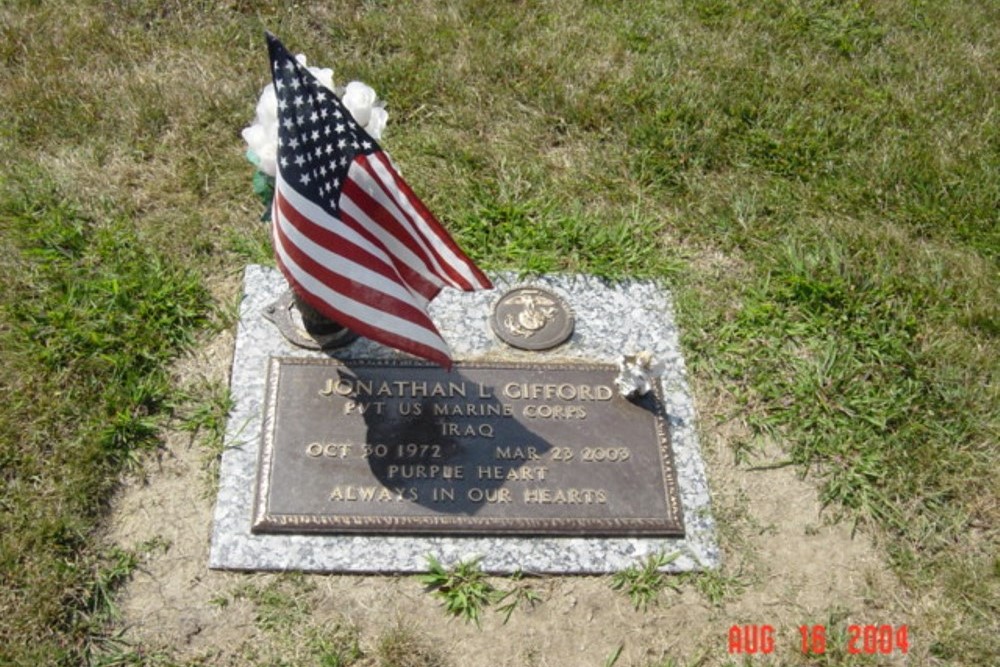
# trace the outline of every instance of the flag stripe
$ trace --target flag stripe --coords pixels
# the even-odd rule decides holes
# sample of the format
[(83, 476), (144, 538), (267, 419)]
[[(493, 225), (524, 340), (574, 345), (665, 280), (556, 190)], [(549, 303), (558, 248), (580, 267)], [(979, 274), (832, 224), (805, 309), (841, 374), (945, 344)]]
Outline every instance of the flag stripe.
[(395, 185), (397, 202), (407, 211), (426, 233), (433, 235), (437, 241), (436, 247), (440, 250), (450, 266), (460, 271), (468, 282), (468, 287), (462, 288), (468, 291), (479, 289), (488, 289), (492, 287), (491, 282), (461, 250), (436, 218), (403, 180), (381, 152), (370, 156), (376, 159), (371, 161), (375, 166), (384, 187)]
[(346, 279), (334, 282), (326, 282), (324, 273), (316, 270), (316, 265), (292, 245), (286, 243), (281, 234), (280, 227), (274, 226), (275, 250), (279, 265), (288, 280), (307, 301), (321, 312), (332, 313), (331, 318), (361, 335), (411, 353), (428, 358), (426, 352), (434, 351), (435, 361), (448, 363), (448, 347), (429, 318), (421, 325), (385, 308), (385, 304), (377, 300), (367, 300), (364, 295), (353, 291), (342, 292)]
[(431, 283), (437, 290), (427, 295), (428, 299), (433, 298), (446, 283), (428, 260), (428, 252), (408, 230), (403, 228), (398, 217), (390, 210), (367, 192), (356, 176), (358, 169), (352, 165), (342, 191), (340, 206), (341, 218), (360, 233), (369, 235), (372, 240), (386, 249), (403, 277), (407, 279), (412, 276), (420, 283)]
[[(416, 269), (415, 265), (423, 266), (423, 262), (411, 254), (406, 258), (401, 257), (402, 253), (389, 251), (390, 260), (401, 281), (405, 283), (428, 302), (438, 294), (445, 283), (427, 269)], [(367, 228), (377, 228), (378, 224), (371, 216), (371, 211), (366, 211), (357, 207), (345, 197), (341, 201), (342, 206), (340, 220), (363, 235)], [(378, 241), (374, 236), (368, 236)]]
[[(416, 312), (423, 313), (424, 302), (421, 296), (414, 294), (398, 281), (398, 276), (392, 267), (380, 259), (325, 230), (317, 229), (289, 203), (282, 192), (277, 192), (278, 210), (277, 225), (287, 248), (293, 246), (307, 256), (325, 273), (330, 274), (330, 278), (324, 278), (324, 282), (335, 280), (338, 273), (351, 282), (354, 290), (365, 294), (366, 298), (383, 301), (386, 296), (400, 301), (399, 308), (413, 308)], [(313, 226), (312, 232), (317, 234), (318, 239), (309, 238), (307, 229)], [(329, 267), (337, 267), (337, 272), (333, 272)]]
[[(324, 298), (331, 306), (357, 317), (368, 314), (372, 319), (365, 321), (364, 328), (356, 333), (366, 335), (373, 330), (394, 328), (404, 330), (412, 337), (428, 341), (437, 335), (435, 327), (426, 316), (415, 313), (413, 309), (394, 308), (390, 298), (373, 290), (356, 289), (357, 285), (342, 276), (319, 270), (319, 266), (293, 244), (289, 244), (278, 229), (279, 243), (285, 260), (291, 262), (330, 291), (329, 298)], [(355, 306), (362, 306), (366, 309), (371, 309), (370, 313), (360, 311)]]
[(380, 181), (371, 164), (365, 157), (361, 156), (351, 165), (350, 180), (356, 183), (372, 203), (376, 205), (394, 219), (400, 230), (417, 248), (420, 256), (428, 270), (445, 283), (462, 289), (466, 289), (456, 278), (455, 273), (449, 269), (447, 262), (441, 256), (440, 249), (433, 238), (428, 238), (413, 222), (387, 190), (384, 183)]
[[(362, 157), (363, 163), (382, 196), (393, 203), (398, 218), (406, 224), (415, 238), (419, 239), (431, 250), (431, 257), (437, 269), (438, 274), (452, 286), (464, 290), (472, 289), (471, 285), (466, 281), (459, 270), (450, 264), (445, 256), (447, 248), (440, 241), (433, 229), (429, 229), (412, 206), (402, 197), (399, 188), (391, 181), (392, 177), (386, 169), (384, 163), (376, 159), (372, 160)], [(435, 219), (434, 225), (440, 225)]]
[[(290, 261), (276, 254), (279, 264), (290, 283), (296, 286), (296, 291), (307, 303), (321, 312), (328, 312), (333, 320), (357, 333), (375, 341), (432, 361), (450, 369), (452, 364), (447, 346), (441, 346), (441, 340), (426, 342), (418, 339), (402, 328), (393, 330), (383, 329), (371, 329), (364, 321), (346, 310), (342, 311), (332, 304), (328, 288)], [(381, 312), (376, 309), (368, 309), (376, 313)]]
[[(413, 299), (421, 308), (441, 289), (425, 280), (418, 280), (415, 285), (403, 281), (391, 259), (391, 255), (378, 245), (374, 244), (342, 220), (331, 216), (284, 183), (280, 192), (282, 205), (279, 209), (292, 224), (318, 246), (317, 252), (324, 252), (322, 260), (313, 253), (317, 260), (334, 267), (339, 266), (341, 256), (358, 265), (360, 271), (375, 270), (387, 279), (395, 282), (398, 289), (405, 290), (408, 296), (399, 298)], [(372, 264), (366, 268), (365, 263)]]

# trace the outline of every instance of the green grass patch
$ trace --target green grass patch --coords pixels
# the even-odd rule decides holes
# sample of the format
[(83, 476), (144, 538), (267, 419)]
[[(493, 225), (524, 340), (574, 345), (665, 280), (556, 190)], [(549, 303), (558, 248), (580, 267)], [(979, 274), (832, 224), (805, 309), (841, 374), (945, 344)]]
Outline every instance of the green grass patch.
[(445, 611), (448, 615), (460, 618), (479, 627), (484, 610), (492, 607), (503, 616), (503, 624), (507, 623), (515, 610), (519, 608), (531, 608), (543, 600), (528, 582), (524, 581), (524, 575), (519, 570), (506, 579), (513, 585), (508, 588), (497, 588), (481, 568), (479, 558), (458, 562), (447, 568), (431, 554), (427, 558), (428, 573), (417, 577), (428, 592), (441, 599)]
[(487, 265), (514, 267), (525, 273), (574, 272), (588, 273), (606, 278), (620, 278), (627, 275), (644, 278), (669, 276), (680, 271), (684, 264), (676, 253), (665, 248), (662, 241), (663, 222), (634, 210), (619, 219), (608, 219), (605, 215), (566, 210), (565, 206), (533, 201), (509, 201), (485, 195), (461, 221), (456, 235), (465, 246), (482, 250), (476, 252)]
[(664, 589), (669, 587), (679, 591), (662, 569), (677, 558), (681, 554), (675, 553), (669, 555), (661, 553), (649, 555), (641, 565), (634, 565), (612, 576), (610, 584), (611, 588), (625, 593), (636, 610), (646, 611), (651, 603), (656, 605), (660, 594)]
[(38, 664), (78, 664), (90, 649), (90, 637), (101, 630), (89, 621), (109, 599), (109, 592), (129, 568), (119, 563), (107, 575), (100, 544), (92, 534), (121, 471), (138, 464), (140, 452), (156, 446), (159, 418), (169, 411), (173, 391), (165, 366), (190, 341), (193, 331), (206, 322), (208, 297), (196, 278), (145, 246), (121, 217), (89, 217), (42, 183), (10, 188), (0, 193), (0, 224), (7, 238), (15, 244), (5, 262), (6, 284), (0, 309), (5, 325), (2, 329), (4, 395), (12, 397), (0, 410), (0, 498), (0, 566), (5, 584), (0, 595), (5, 613), (0, 621), (0, 655), (13, 662), (34, 661)]

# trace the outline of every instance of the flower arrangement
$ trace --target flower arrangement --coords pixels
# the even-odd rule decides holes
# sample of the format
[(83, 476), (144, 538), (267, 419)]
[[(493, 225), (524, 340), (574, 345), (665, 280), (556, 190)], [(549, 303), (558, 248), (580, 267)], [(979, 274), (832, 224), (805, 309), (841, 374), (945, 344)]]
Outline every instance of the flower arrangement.
[[(253, 180), (253, 189), (266, 207), (262, 220), (270, 220), (270, 207), (274, 189), (278, 135), (278, 106), (273, 83), (269, 83), (263, 89), (257, 104), (254, 122), (241, 132), (248, 148), (245, 156), (256, 168)], [(388, 119), (384, 104), (371, 87), (361, 81), (352, 81), (340, 87), (334, 85), (332, 68), (306, 67), (326, 88), (336, 94), (358, 122), (376, 141), (380, 140)], [(302, 65), (306, 65), (306, 57), (301, 54), (295, 57)]]

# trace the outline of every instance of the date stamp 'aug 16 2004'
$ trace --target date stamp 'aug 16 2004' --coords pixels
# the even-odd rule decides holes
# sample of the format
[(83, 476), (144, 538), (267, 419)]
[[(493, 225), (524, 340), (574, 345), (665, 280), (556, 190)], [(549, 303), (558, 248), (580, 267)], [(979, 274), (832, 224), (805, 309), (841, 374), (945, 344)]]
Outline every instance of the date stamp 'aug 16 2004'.
[[(850, 624), (844, 633), (830, 636), (825, 625), (798, 625), (799, 649), (803, 655), (823, 655), (830, 651), (845, 651), (850, 655), (889, 655), (894, 653), (907, 654), (910, 646), (908, 625), (894, 625)], [(777, 650), (776, 628), (769, 624), (731, 625), (727, 638), (729, 654), (760, 655), (770, 655)]]

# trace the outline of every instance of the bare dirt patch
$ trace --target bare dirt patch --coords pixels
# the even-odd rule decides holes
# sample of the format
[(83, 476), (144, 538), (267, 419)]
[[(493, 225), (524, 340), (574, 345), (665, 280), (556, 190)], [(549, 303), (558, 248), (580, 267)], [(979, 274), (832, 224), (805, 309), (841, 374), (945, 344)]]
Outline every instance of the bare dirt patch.
[[(756, 470), (734, 464), (729, 441), (739, 435), (739, 422), (715, 423), (712, 416), (727, 413), (720, 397), (701, 401), (702, 439), (725, 558), (724, 568), (697, 581), (677, 579), (679, 590), (666, 589), (646, 611), (635, 611), (626, 596), (609, 588), (610, 577), (547, 577), (529, 580), (544, 601), (535, 607), (516, 610), (505, 625), (500, 614), (488, 612), (480, 628), (449, 617), (414, 577), (376, 576), (245, 574), (210, 571), (207, 567), (214, 497), (207, 453), (199, 438), (180, 430), (167, 433), (165, 447), (141, 479), (128, 480), (117, 500), (108, 538), (128, 549), (154, 539), (163, 546), (151, 549), (119, 600), (125, 639), (150, 652), (163, 652), (175, 660), (212, 664), (314, 664), (304, 646), (317, 636), (354, 637), (363, 656), (356, 665), (536, 665), (550, 667), (598, 665), (623, 646), (617, 665), (655, 665), (668, 656), (710, 666), (727, 661), (727, 632), (732, 624), (770, 624), (777, 632), (777, 653), (795, 657), (800, 624), (906, 622), (896, 609), (889, 618), (883, 606), (877, 619), (872, 601), (892, 598), (884, 592), (893, 585), (875, 549), (863, 535), (851, 536), (851, 526), (825, 522), (813, 483), (799, 479), (792, 468), (761, 468), (781, 457), (777, 449), (755, 458)], [(233, 336), (226, 331), (178, 365), (182, 383), (228, 382)], [(712, 604), (711, 593), (721, 596), (719, 604)]]

